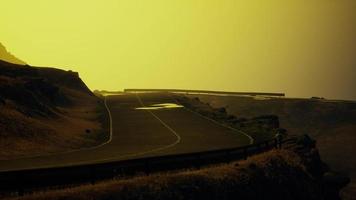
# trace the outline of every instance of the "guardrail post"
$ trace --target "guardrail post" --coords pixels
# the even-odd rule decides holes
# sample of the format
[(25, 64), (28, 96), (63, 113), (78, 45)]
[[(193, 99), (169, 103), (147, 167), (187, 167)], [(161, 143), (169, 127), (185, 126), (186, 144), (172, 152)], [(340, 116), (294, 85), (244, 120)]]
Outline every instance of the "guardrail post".
[(150, 174), (150, 167), (149, 162), (147, 159), (145, 162), (144, 169), (145, 172), (147, 176), (148, 175)]
[(199, 169), (201, 168), (200, 164), (201, 166), (201, 157), (198, 153), (196, 161), (196, 168)]
[(94, 185), (96, 181), (96, 176), (94, 168), (91, 168), (90, 171), (90, 180), (91, 178), (90, 182), (93, 186)]
[(257, 144), (257, 152), (261, 152), (262, 148), (261, 149), (261, 144)]
[(24, 196), (24, 192), (25, 193), (23, 188), (19, 188), (18, 192), (18, 196), (22, 196), (20, 197)]
[(113, 168), (111, 172), (112, 172), (112, 178), (114, 178), (118, 173), (117, 168)]
[(230, 151), (227, 151), (226, 153), (226, 157), (227, 163), (230, 163), (231, 162), (231, 158)]
[(245, 161), (247, 159), (248, 155), (247, 147), (245, 147), (243, 151)]

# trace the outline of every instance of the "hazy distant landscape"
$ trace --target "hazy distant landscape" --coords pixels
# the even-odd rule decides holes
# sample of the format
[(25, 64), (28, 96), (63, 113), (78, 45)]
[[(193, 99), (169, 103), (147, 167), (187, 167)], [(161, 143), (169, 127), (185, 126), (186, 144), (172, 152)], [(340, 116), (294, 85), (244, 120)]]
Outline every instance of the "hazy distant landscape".
[(215, 0), (193, 1), (176, 0), (130, 1), (126, 0), (85, 1), (1, 0), (0, 25), (0, 199), (9, 200), (198, 200), (265, 200), (356, 200), (356, 67), (356, 1), (344, 0), (332, 1), (318, 0), (305, 2), (296, 0), (284, 1), (257, 1)]
[[(306, 134), (316, 139), (322, 160), (333, 170), (351, 177), (352, 182), (340, 192), (344, 199), (351, 199), (355, 191), (355, 171), (356, 161), (353, 157), (356, 125), (356, 103), (351, 101), (333, 101), (322, 98), (300, 99), (290, 99), (282, 97), (247, 96), (230, 96), (206, 94), (172, 94), (161, 92), (136, 96), (131, 93), (100, 91), (91, 92), (76, 72), (60, 70), (53, 68), (33, 67), (26, 64), (2, 48), (0, 61), (0, 138), (1, 160), (8, 160), (16, 166), (16, 159), (26, 158), (22, 163), (31, 162), (31, 156), (50, 156), (59, 153), (75, 151), (102, 144), (109, 140), (112, 113), (104, 101), (104, 95), (115, 95), (120, 98), (111, 100), (124, 107), (137, 101), (144, 107), (143, 98), (149, 102), (148, 107), (156, 105), (159, 101), (175, 103), (225, 126), (235, 127), (250, 137), (250, 142), (257, 143), (272, 140), (280, 128), (287, 130), (287, 135), (301, 137)], [(252, 166), (251, 162), (256, 162), (257, 168), (262, 167), (264, 172), (271, 170), (265, 164), (277, 159), (279, 163), (287, 162), (286, 168), (306, 168), (306, 170), (295, 173), (310, 173), (318, 179), (320, 175), (314, 174), (316, 168), (323, 175), (325, 169), (313, 147), (299, 145), (295, 148), (288, 147), (286, 151), (267, 153), (248, 160), (247, 164), (242, 164), (237, 174), (233, 173), (228, 176), (236, 176), (237, 185), (232, 187), (242, 187), (240, 177), (245, 175), (241, 172)], [(190, 146), (202, 139), (206, 141), (202, 144), (201, 149), (233, 147), (235, 145), (249, 144), (244, 135), (237, 137), (239, 142), (233, 142), (235, 138), (219, 133), (211, 136), (185, 135), (182, 140), (189, 142), (174, 150), (166, 153), (196, 151), (200, 146)], [(173, 139), (157, 133), (148, 136), (141, 142), (130, 143), (139, 138), (138, 133), (145, 134), (149, 129), (140, 129), (134, 125), (119, 125), (129, 136), (121, 132), (120, 140), (114, 142), (121, 147), (122, 152), (136, 150), (151, 153), (152, 144), (146, 147), (145, 142), (168, 141)], [(215, 181), (221, 176), (227, 176), (221, 170), (232, 171), (231, 165), (210, 168), (200, 171), (194, 170), (177, 174), (168, 174), (159, 179), (154, 187), (160, 187), (166, 181), (170, 182), (182, 178), (187, 181), (183, 184), (191, 184), (201, 188), (196, 195), (204, 199), (206, 187), (195, 183), (203, 173), (217, 173), (216, 175), (204, 177), (201, 181), (211, 180), (213, 184), (221, 184)], [(134, 194), (143, 184), (151, 179), (138, 177), (128, 181), (108, 182), (94, 186), (95, 190), (104, 187), (106, 192), (94, 199), (101, 199), (108, 195), (127, 195), (134, 199), (148, 197), (145, 192)], [(58, 191), (58, 194), (49, 192), (41, 196), (27, 197), (31, 199), (54, 199), (62, 197), (67, 198), (77, 191), (83, 194), (79, 199), (85, 199), (93, 188), (85, 186), (70, 190)], [(158, 117), (159, 109), (155, 113), (143, 110), (134, 115), (131, 110), (117, 110), (113, 116), (120, 115), (122, 124), (130, 124), (134, 120), (142, 118), (136, 114), (148, 112), (176, 134), (174, 130)], [(308, 179), (298, 179), (293, 187), (285, 188), (283, 196), (288, 199), (288, 193), (298, 193), (299, 184), (308, 183), (307, 190), (314, 190), (315, 195), (327, 195), (320, 190)], [(155, 197), (176, 194), (186, 198), (187, 193), (175, 191), (180, 184), (168, 186), (164, 192), (151, 191)], [(263, 181), (253, 179), (253, 171), (245, 176), (251, 176), (252, 183), (244, 186), (257, 189)], [(189, 127), (194, 128), (204, 134), (213, 130), (199, 128), (196, 119), (192, 118), (193, 122)], [(154, 148), (153, 153), (180, 143), (181, 136), (177, 134), (178, 140), (167, 146)], [(123, 186), (132, 188), (127, 194), (112, 191)], [(178, 112), (174, 116), (176, 122), (189, 116)], [(242, 191), (233, 194), (234, 197), (252, 195)], [(263, 189), (262, 194), (275, 196), (274, 192)], [(287, 174), (279, 174), (280, 178), (294, 178)], [(309, 198), (306, 192), (304, 195), (296, 198)], [(188, 130), (175, 128), (180, 133)], [(264, 179), (274, 179), (269, 174)], [(65, 154), (59, 159), (66, 161)], [(335, 187), (329, 191), (338, 191)], [(144, 120), (146, 127), (149, 121)], [(140, 148), (133, 146), (140, 144)], [(299, 163), (298, 158), (304, 162)], [(305, 149), (300, 153), (300, 148)], [(81, 155), (80, 151), (76, 154)]]

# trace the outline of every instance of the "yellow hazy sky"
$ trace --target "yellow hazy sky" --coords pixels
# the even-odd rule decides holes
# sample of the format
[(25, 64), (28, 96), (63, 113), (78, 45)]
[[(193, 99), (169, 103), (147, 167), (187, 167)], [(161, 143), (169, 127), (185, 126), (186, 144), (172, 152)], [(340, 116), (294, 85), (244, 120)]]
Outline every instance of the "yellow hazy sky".
[(52, 0), (0, 0), (0, 41), (13, 54), (32, 65), (49, 66), (78, 71), (83, 79), (91, 89), (120, 90), (124, 88), (172, 88), (241, 91), (286, 92), (288, 96), (301, 97), (320, 96), (339, 99), (356, 99), (356, 0), (215, 0)]

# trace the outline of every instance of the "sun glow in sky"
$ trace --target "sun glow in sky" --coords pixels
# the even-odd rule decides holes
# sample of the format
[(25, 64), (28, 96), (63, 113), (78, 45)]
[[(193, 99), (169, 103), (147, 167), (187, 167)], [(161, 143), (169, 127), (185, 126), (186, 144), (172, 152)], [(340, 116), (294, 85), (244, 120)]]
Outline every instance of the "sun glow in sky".
[(127, 0), (1, 0), (0, 23), (0, 41), (10, 52), (31, 65), (55, 67), (77, 71), (91, 89), (120, 90), (124, 88), (166, 88), (269, 92), (286, 92), (288, 96), (298, 96), (302, 97), (317, 96), (341, 99), (356, 99), (356, 0), (262, 0), (258, 1), (232, 0)]

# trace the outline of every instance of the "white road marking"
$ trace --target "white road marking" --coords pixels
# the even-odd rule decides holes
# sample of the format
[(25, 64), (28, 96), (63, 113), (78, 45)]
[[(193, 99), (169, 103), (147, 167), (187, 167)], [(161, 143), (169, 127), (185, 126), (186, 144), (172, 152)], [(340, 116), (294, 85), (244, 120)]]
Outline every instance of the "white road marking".
[(164, 103), (160, 104), (154, 104), (149, 106), (134, 108), (137, 110), (152, 110), (169, 109), (182, 108), (183, 106), (172, 103)]
[[(199, 116), (214, 123), (229, 129), (240, 133), (244, 135), (249, 138), (250, 142), (250, 144), (253, 144), (254, 143), (254, 139), (251, 136), (244, 132), (240, 130), (236, 129), (232, 127), (221, 123), (213, 119), (207, 117), (199, 113), (185, 107), (184, 107), (186, 110)], [(168, 95), (170, 98), (174, 100), (177, 104), (181, 105), (176, 99), (169, 95)], [(189, 98), (188, 96), (187, 98)]]
[[(140, 152), (139, 155), (140, 155), (144, 154), (158, 151), (166, 149), (174, 146), (180, 143), (181, 139), (180, 135), (168, 125), (155, 114), (150, 110), (144, 110), (148, 112), (154, 117), (164, 126), (177, 137), (176, 141), (168, 145), (158, 148), (144, 152)], [(136, 96), (140, 103), (142, 107), (145, 107), (144, 102), (143, 104), (142, 100), (136, 92)]]
[[(129, 157), (133, 157), (142, 155), (159, 151), (167, 149), (172, 147), (180, 143), (181, 139), (180, 135), (162, 120), (150, 110), (144, 110), (151, 114), (154, 117), (164, 126), (177, 137), (176, 141), (168, 145), (153, 149), (146, 151), (128, 154), (102, 159), (84, 161), (78, 162), (66, 163), (63, 165), (44, 165), (39, 167), (35, 169), (46, 168), (66, 166), (71, 166), (85, 164), (96, 163), (108, 161), (116, 160)], [(104, 97), (104, 104), (107, 110), (109, 115), (110, 127), (110, 137), (108, 141), (104, 143), (97, 146), (88, 148), (75, 150), (68, 152), (64, 152), (60, 153), (50, 154), (39, 156), (29, 157), (31, 158), (56, 155), (70, 153), (79, 151), (92, 150), (98, 148), (107, 144), (111, 142), (113, 137), (112, 118), (111, 112), (107, 104), (107, 100), (105, 95)], [(250, 138), (251, 145), (253, 142), (253, 138), (245, 133), (241, 131), (220, 123), (212, 119), (206, 117), (185, 107), (183, 107), (187, 110), (219, 125), (241, 133), (245, 135)], [(138, 94), (136, 92), (136, 97), (141, 105), (144, 107), (145, 106)], [(32, 168), (21, 168), (16, 170), (34, 169)], [(180, 105), (178, 101), (170, 96), (175, 102)]]
[[(67, 166), (72, 166), (84, 164), (96, 163), (115, 160), (130, 157), (138, 156), (163, 150), (170, 148), (180, 143), (181, 139), (181, 138), (177, 132), (175, 131), (170, 127), (156, 115), (152, 112), (149, 110), (145, 110), (148, 112), (153, 116), (163, 125), (178, 138), (177, 139), (176, 141), (168, 145), (153, 149), (146, 151), (128, 154), (101, 159), (91, 160), (78, 162), (66, 163), (63, 165), (44, 165), (40, 167), (30, 168), (24, 168), (14, 169), (17, 170), (37, 169), (46, 168), (56, 167)], [(71, 152), (65, 152), (53, 154), (49, 154), (40, 156), (28, 157), (31, 158), (46, 156), (50, 156), (62, 154), (70, 153), (78, 151), (89, 150), (95, 149), (111, 142), (112, 140), (113, 131), (112, 124), (112, 117), (111, 112), (108, 105), (107, 106), (106, 96), (104, 96), (104, 104), (108, 112), (110, 121), (110, 139), (106, 142), (100, 145), (93, 147), (84, 149), (69, 151)], [(144, 106), (144, 105), (140, 97), (139, 97), (136, 92), (136, 97), (141, 105)]]
[(107, 102), (106, 96), (108, 96), (110, 95), (106, 95), (105, 97), (104, 95), (104, 105), (108, 113), (109, 117), (109, 124), (110, 122), (109, 129), (109, 139), (105, 142), (95, 146), (77, 149), (66, 151), (54, 153), (49, 153), (38, 155), (30, 156), (26, 156), (13, 159), (10, 159), (11, 161), (14, 160), (28, 159), (42, 157), (53, 156), (67, 154), (82, 151), (93, 150), (101, 147), (111, 142), (112, 141), (113, 133), (112, 122), (112, 118), (110, 110), (108, 106), (107, 107)]
[(110, 130), (109, 131), (110, 137), (109, 135), (109, 140), (107, 142), (100, 145), (98, 147), (102, 146), (111, 142), (112, 140), (113, 132), (112, 121), (112, 117), (111, 112), (107, 104), (107, 99), (105, 95), (104, 98), (104, 104), (107, 110), (109, 117), (109, 125), (110, 123), (109, 128)]
[[(181, 138), (179, 134), (168, 125), (150, 110), (144, 110), (148, 112), (154, 117), (164, 126), (177, 137), (176, 141), (168, 145), (157, 148), (156, 148), (149, 150), (135, 153), (127, 154), (122, 155), (108, 158), (95, 160), (91, 160), (91, 163), (98, 162), (110, 161), (116, 159), (120, 159), (124, 158), (131, 157), (139, 156), (163, 150), (170, 148), (180, 143), (181, 142)], [(142, 107), (146, 107), (145, 106), (138, 94), (136, 93), (135, 95)], [(71, 165), (75, 165), (87, 163), (88, 162), (78, 162), (74, 163), (69, 164)]]

